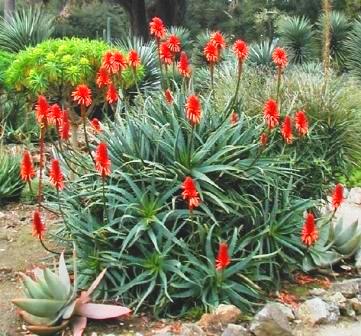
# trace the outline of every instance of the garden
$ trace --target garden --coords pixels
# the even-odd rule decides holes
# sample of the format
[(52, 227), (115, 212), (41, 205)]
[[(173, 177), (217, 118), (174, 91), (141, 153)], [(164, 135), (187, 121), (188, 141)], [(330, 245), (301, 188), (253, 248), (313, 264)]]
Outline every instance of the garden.
[[(198, 5), (194, 7), (193, 17), (179, 23), (175, 14), (183, 8), (178, 0), (171, 20), (168, 5), (159, 1), (145, 13), (146, 23), (142, 30), (139, 7), (118, 25), (110, 23), (126, 16), (127, 5), (121, 2), (112, 9), (102, 2), (81, 7), (66, 1), (58, 18), (50, 10), (55, 2), (13, 7), (5, 0), (4, 17), (0, 17), (0, 293), (0, 335), (85, 335), (182, 336), (359, 335), (361, 328), (361, 93), (361, 17), (351, 16), (349, 6), (337, 11), (340, 1), (320, 1), (318, 18), (277, 6), (281, 1), (272, 1), (272, 7), (253, 13), (255, 29), (265, 29), (256, 38), (245, 28), (237, 29), (235, 16), (243, 1), (231, 1), (223, 6), (229, 13), (228, 24), (190, 25), (197, 16)], [(105, 12), (108, 19), (101, 34), (90, 27), (86, 37), (88, 20), (73, 26), (76, 15), (92, 16), (90, 7)], [(317, 329), (320, 325), (350, 325), (349, 334)], [(131, 26), (131, 36), (123, 32)], [(353, 8), (361, 13), (356, 1)]]

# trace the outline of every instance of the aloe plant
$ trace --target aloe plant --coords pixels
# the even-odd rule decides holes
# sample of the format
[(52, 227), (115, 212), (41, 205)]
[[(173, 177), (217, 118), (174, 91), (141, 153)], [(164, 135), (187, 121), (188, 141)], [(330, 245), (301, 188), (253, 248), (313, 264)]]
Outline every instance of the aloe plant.
[(19, 314), (28, 325), (26, 330), (38, 335), (53, 335), (65, 329), (68, 325), (72, 327), (74, 336), (81, 336), (87, 324), (87, 319), (103, 319), (116, 318), (130, 314), (130, 309), (121, 306), (100, 304), (91, 303), (91, 296), (93, 292), (99, 284), (107, 270), (105, 269), (101, 272), (87, 291), (82, 291), (80, 297), (77, 297), (77, 280), (75, 274), (74, 284), (72, 285), (63, 254), (61, 254), (58, 269), (54, 272), (47, 268), (43, 269), (37, 268), (33, 270), (33, 278), (22, 273), (21, 274), (25, 297), (12, 300), (13, 304), (20, 308)]

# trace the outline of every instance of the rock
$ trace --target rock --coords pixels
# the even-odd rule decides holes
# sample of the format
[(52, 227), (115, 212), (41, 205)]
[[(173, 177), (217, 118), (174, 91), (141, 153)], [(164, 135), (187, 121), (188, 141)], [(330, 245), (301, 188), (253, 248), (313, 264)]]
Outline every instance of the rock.
[(347, 300), (341, 292), (336, 292), (336, 293), (326, 298), (327, 301), (335, 304), (340, 308), (345, 308), (346, 306), (346, 302)]
[(355, 257), (355, 266), (359, 274), (361, 274), (361, 247), (356, 254)]
[(337, 282), (332, 284), (331, 289), (331, 291), (335, 293), (337, 292), (341, 292), (346, 298), (350, 298), (354, 297), (359, 294), (361, 294), (361, 278), (357, 278), (355, 279), (345, 280), (341, 282)]
[(196, 324), (192, 323), (186, 323), (182, 325), (182, 330), (181, 328), (180, 336), (206, 336), (206, 335), (202, 329)]
[(321, 288), (314, 288), (309, 291), (309, 293), (310, 295), (315, 296), (323, 296), (328, 292), (325, 289)]
[(349, 193), (347, 200), (348, 202), (356, 204), (361, 204), (361, 188), (357, 187), (358, 188), (352, 188)]
[(197, 324), (207, 330), (219, 330), (221, 329), (230, 323), (234, 323), (238, 321), (242, 314), (240, 310), (236, 307), (232, 305), (227, 305), (221, 304), (211, 313), (207, 314), (203, 314), (201, 318)]
[(252, 322), (250, 328), (251, 332), (257, 336), (291, 336), (293, 335), (290, 328), (287, 317), (279, 307), (276, 303), (268, 303), (261, 311), (257, 313)]
[(353, 309), (357, 315), (361, 315), (361, 300), (357, 298), (353, 298), (348, 301), (351, 305)]
[(222, 334), (222, 336), (248, 336), (249, 334), (247, 330), (248, 329), (246, 329), (240, 325), (232, 324), (228, 324), (227, 328), (226, 328)]
[(295, 317), (292, 309), (288, 306), (284, 304), (278, 302), (274, 302), (276, 303), (272, 303), (276, 306), (285, 314), (289, 321), (291, 321), (295, 320)]
[(340, 312), (338, 306), (332, 302), (328, 304), (328, 303), (317, 297), (306, 301), (300, 305), (296, 312), (296, 317), (304, 322), (303, 323), (312, 325), (319, 324), (335, 323), (339, 320)]

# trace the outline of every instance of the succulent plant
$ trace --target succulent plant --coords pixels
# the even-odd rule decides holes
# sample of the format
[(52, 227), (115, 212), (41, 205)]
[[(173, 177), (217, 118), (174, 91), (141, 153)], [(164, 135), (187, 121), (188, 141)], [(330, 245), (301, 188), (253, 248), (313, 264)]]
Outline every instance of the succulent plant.
[(320, 239), (304, 258), (303, 263), (303, 271), (309, 271), (316, 268), (326, 267), (336, 263), (341, 259), (353, 257), (361, 247), (361, 232), (358, 226), (358, 220), (348, 225), (346, 225), (341, 217), (336, 224), (330, 224), (326, 222), (320, 228)]
[(27, 330), (38, 335), (52, 335), (56, 334), (64, 329), (68, 326), (72, 327), (74, 336), (81, 336), (87, 324), (87, 318), (98, 319), (103, 319), (116, 318), (127, 315), (131, 312), (128, 308), (114, 305), (98, 304), (91, 303), (91, 295), (102, 279), (107, 269), (102, 271), (87, 291), (81, 292), (81, 296), (77, 297), (77, 291), (76, 276), (74, 273), (74, 284), (72, 285), (63, 254), (61, 254), (58, 269), (54, 272), (47, 268), (43, 269), (37, 268), (33, 270), (33, 277), (21, 273), (25, 297), (12, 300), (13, 304), (20, 308), (19, 314), (26, 323), (28, 323)]

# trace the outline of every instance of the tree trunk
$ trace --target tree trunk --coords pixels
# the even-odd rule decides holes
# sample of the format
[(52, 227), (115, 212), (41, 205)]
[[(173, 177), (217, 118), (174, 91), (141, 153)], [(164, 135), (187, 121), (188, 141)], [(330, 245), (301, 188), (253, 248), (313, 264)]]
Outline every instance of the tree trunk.
[(15, 0), (4, 0), (4, 17), (7, 22), (10, 18), (11, 18), (13, 13), (15, 10)]
[(132, 1), (131, 2), (131, 15), (130, 13), (131, 18), (132, 34), (135, 36), (139, 36), (144, 38), (144, 40), (147, 40), (149, 36), (148, 35), (148, 30), (146, 13), (145, 2), (144, 0), (134, 0)]

